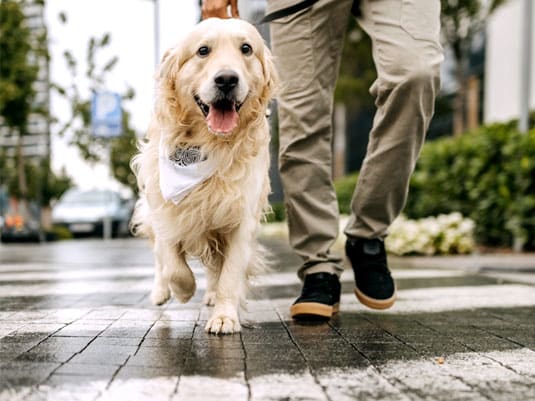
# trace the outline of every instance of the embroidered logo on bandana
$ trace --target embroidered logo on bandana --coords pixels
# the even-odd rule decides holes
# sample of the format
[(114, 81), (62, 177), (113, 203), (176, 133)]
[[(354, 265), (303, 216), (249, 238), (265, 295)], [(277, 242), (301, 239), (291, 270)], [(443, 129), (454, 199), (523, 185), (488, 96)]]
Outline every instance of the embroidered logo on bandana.
[(189, 193), (196, 187), (214, 174), (216, 167), (214, 160), (208, 158), (207, 155), (202, 154), (200, 147), (180, 148), (176, 148), (172, 150), (167, 149), (163, 142), (163, 135), (161, 136), (159, 150), (159, 162), (160, 188), (163, 198), (167, 201), (171, 201), (177, 204)]
[(175, 166), (183, 167), (200, 162), (206, 160), (205, 156), (201, 161), (201, 152), (199, 147), (192, 147), (190, 148), (177, 148), (174, 153), (170, 154), (169, 159)]

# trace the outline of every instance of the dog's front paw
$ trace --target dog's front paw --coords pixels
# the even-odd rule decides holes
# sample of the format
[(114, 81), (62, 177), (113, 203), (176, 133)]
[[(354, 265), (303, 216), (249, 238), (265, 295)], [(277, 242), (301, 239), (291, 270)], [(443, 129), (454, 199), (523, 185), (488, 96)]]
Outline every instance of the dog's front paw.
[(168, 288), (166, 287), (154, 287), (151, 292), (150, 299), (153, 305), (161, 305), (168, 301), (170, 297), (170, 292)]
[(206, 291), (203, 297), (203, 304), (209, 306), (213, 306), (215, 305), (215, 301), (216, 293), (215, 291)]
[(205, 331), (212, 334), (231, 334), (236, 333), (241, 331), (241, 326), (238, 317), (236, 313), (228, 314), (223, 314), (214, 312), (213, 316), (209, 319), (205, 327)]

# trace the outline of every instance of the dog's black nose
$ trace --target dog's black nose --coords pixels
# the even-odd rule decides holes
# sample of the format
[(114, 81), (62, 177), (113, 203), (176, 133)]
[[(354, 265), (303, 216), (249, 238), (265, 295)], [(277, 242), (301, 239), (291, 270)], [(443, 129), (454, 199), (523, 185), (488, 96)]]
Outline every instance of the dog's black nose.
[(239, 79), (238, 75), (232, 70), (222, 70), (218, 72), (214, 78), (215, 85), (225, 94), (229, 93), (233, 88), (237, 86)]

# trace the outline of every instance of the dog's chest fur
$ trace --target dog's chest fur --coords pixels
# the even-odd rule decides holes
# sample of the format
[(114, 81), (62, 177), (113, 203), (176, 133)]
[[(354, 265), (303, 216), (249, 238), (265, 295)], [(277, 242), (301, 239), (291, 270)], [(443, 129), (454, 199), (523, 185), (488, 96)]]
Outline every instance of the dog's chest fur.
[(254, 221), (259, 223), (263, 208), (267, 207), (267, 196), (269, 192), (269, 181), (267, 173), (269, 166), (268, 144), (261, 143), (252, 155), (241, 151), (241, 158), (234, 155), (223, 155), (221, 164), (213, 176), (207, 179), (192, 191), (176, 205), (170, 202), (166, 202), (155, 212), (157, 216), (153, 220), (154, 228), (159, 234), (180, 245), (187, 254), (194, 256), (202, 256), (208, 247), (213, 247), (214, 241), (233, 232), (244, 221)]

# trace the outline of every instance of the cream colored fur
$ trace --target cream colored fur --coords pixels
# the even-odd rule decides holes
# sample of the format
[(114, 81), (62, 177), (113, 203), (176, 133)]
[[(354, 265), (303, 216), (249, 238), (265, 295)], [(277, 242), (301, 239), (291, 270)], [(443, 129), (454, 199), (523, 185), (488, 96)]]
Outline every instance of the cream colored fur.
[[(265, 114), (275, 83), (275, 73), (270, 53), (255, 28), (244, 21), (234, 19), (228, 20), (210, 19), (202, 22), (178, 45), (165, 53), (157, 75), (157, 92), (154, 115), (145, 141), (139, 144), (140, 151), (132, 161), (132, 168), (136, 173), (141, 194), (132, 222), (137, 234), (151, 238), (155, 257), (155, 278), (151, 298), (153, 304), (164, 304), (172, 295), (181, 302), (186, 302), (194, 295), (196, 287), (194, 276), (187, 263), (187, 256), (200, 258), (206, 268), (207, 286), (204, 302), (215, 306), (212, 315), (206, 325), (206, 331), (213, 333), (232, 333), (240, 331), (238, 310), (245, 297), (248, 277), (264, 267), (262, 252), (256, 240), (256, 234), (265, 209), (270, 188), (268, 175), (269, 163), (269, 130)], [(197, 187), (177, 205), (162, 198), (159, 185), (158, 154), (161, 135), (166, 145), (172, 147), (199, 146), (202, 152), (217, 161), (216, 173)], [(229, 134), (217, 135), (209, 131), (204, 116), (193, 98), (214, 81), (214, 74), (223, 69), (231, 69), (237, 72), (248, 93), (239, 112), (239, 125)], [(200, 57), (197, 52), (200, 46), (208, 46), (211, 50), (208, 56)], [(250, 44), (254, 52), (247, 56), (240, 50), (243, 43)]]

